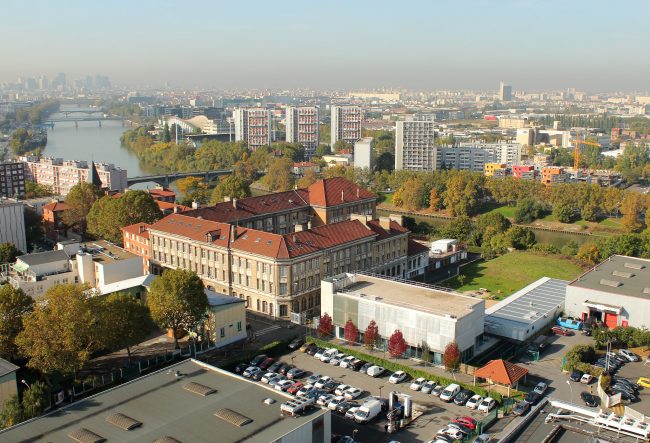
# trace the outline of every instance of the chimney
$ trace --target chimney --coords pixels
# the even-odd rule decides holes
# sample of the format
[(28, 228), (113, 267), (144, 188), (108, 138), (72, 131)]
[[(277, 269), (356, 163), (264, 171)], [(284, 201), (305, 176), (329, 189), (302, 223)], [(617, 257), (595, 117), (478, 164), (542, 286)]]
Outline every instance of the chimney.
[(173, 209), (173, 213), (175, 213), (175, 214), (179, 212), (179, 209), (177, 205), (174, 205)]
[(236, 238), (236, 226), (231, 224), (230, 227), (230, 242), (233, 242)]
[(304, 231), (304, 228), (302, 224), (296, 224), (295, 227), (294, 232), (299, 232)]
[(224, 202), (228, 202), (232, 200), (231, 199), (229, 196), (225, 196), (224, 198)]
[(310, 219), (307, 223), (307, 229), (310, 230), (312, 229), (312, 222)]
[(143, 224), (142, 223), (139, 227), (139, 233), (143, 233), (145, 230), (145, 225)]
[(344, 202), (344, 190), (341, 190), (341, 201)]
[(235, 209), (237, 209), (237, 198), (232, 198), (232, 202), (234, 210)]
[(294, 233), (294, 235), (292, 235), (292, 239), (293, 243), (296, 243), (297, 241), (297, 237)]
[(358, 186), (356, 190), (357, 198), (361, 197), (360, 196), (360, 189)]
[(391, 221), (389, 217), (379, 217), (379, 222), (381, 227), (387, 230), (390, 230), (390, 221)]
[(192, 208), (195, 209), (199, 209), (200, 207), (200, 203), (196, 201), (193, 201), (192, 204)]

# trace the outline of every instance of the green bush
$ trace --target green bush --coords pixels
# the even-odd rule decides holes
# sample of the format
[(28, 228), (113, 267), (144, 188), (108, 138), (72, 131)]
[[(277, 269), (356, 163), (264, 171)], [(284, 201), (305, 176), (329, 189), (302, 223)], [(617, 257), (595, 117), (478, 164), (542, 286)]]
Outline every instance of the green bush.
[(567, 352), (565, 356), (564, 370), (569, 371), (576, 369), (589, 374), (595, 377), (599, 377), (602, 373), (604, 369), (592, 365), (596, 358), (596, 352), (594, 347), (589, 345), (576, 345)]
[[(414, 379), (422, 377), (445, 386), (454, 383), (459, 384), (462, 388), (470, 390), (484, 397), (488, 397), (488, 391), (483, 388), (458, 382), (449, 378), (438, 376), (429, 372), (420, 370), (414, 368), (360, 352), (350, 348), (312, 337), (308, 337), (307, 341), (313, 343), (318, 346), (326, 348), (335, 348), (347, 354), (366, 361), (383, 367), (392, 372), (399, 371), (403, 371), (408, 374)], [(502, 396), (499, 392), (490, 391), (490, 396), (500, 403), (502, 402)], [(517, 391), (511, 390), (513, 396), (517, 395)]]

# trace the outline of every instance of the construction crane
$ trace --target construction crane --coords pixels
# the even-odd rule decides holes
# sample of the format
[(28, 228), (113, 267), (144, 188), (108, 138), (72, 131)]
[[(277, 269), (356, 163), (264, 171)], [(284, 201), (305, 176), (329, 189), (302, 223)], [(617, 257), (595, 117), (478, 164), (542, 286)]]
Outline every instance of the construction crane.
[(574, 154), (574, 168), (577, 172), (579, 168), (580, 164), (580, 158), (582, 149), (581, 145), (588, 145), (598, 147), (600, 148), (602, 146), (599, 143), (582, 139), (580, 139), (579, 136), (574, 139), (569, 141), (575, 143)]

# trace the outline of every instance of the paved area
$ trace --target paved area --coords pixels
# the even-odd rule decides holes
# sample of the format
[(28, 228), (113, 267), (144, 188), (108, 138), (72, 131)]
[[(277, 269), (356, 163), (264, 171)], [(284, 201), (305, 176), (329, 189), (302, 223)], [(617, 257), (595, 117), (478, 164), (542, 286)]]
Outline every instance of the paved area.
[[(388, 376), (373, 378), (361, 373), (323, 363), (311, 356), (300, 352), (294, 352), (281, 357), (282, 361), (294, 364), (310, 373), (316, 373), (329, 376), (338, 381), (363, 389), (365, 393), (358, 399), (361, 403), (364, 398), (370, 395), (386, 397), (390, 391), (396, 391), (409, 395), (413, 398), (414, 408), (424, 413), (411, 425), (395, 434), (389, 435), (384, 435), (384, 428), (385, 420), (378, 420), (367, 425), (359, 425), (349, 421), (336, 414), (333, 423), (333, 434), (352, 435), (353, 430), (357, 429), (356, 439), (363, 442), (385, 442), (396, 440), (403, 442), (420, 442), (429, 440), (437, 431), (457, 416), (466, 415), (472, 416), (481, 421), (485, 415), (461, 406), (446, 403), (433, 396), (410, 390), (410, 380), (397, 385), (389, 384)], [(490, 432), (498, 431), (505, 424), (507, 418), (491, 428)]]

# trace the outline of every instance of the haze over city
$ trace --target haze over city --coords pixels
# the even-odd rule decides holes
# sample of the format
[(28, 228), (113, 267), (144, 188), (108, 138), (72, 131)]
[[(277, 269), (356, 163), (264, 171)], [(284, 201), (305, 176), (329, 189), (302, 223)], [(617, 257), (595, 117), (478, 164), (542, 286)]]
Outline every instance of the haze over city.
[(650, 59), (645, 55), (650, 29), (647, 25), (650, 3), (643, 0), (622, 2), (592, 1), (471, 0), (467, 1), (331, 1), (323, 2), (281, 1), (213, 2), (131, 1), (91, 2), (76, 0), (61, 3), (43, 0), (29, 2), (5, 0), (0, 18), (1, 57), (0, 81), (12, 81), (17, 77), (66, 72), (69, 76), (102, 73), (110, 76), (116, 84), (127, 86), (170, 86), (190, 88), (307, 88), (322, 89), (351, 88), (464, 89), (487, 90), (504, 77), (521, 89), (546, 90), (573, 87), (591, 91), (647, 90)]

